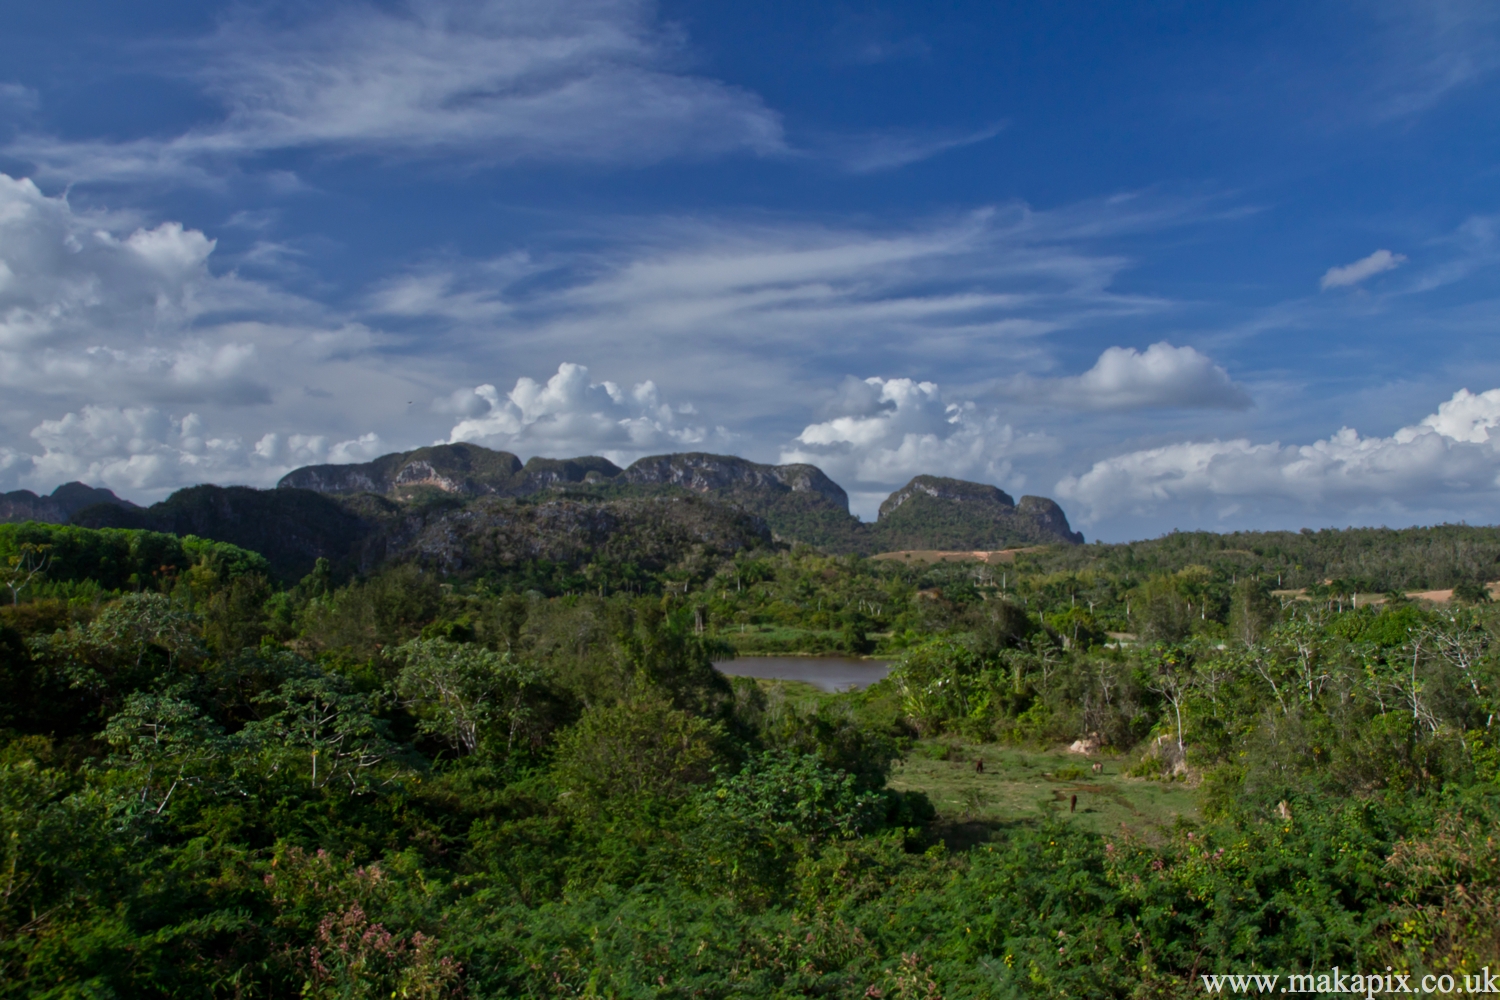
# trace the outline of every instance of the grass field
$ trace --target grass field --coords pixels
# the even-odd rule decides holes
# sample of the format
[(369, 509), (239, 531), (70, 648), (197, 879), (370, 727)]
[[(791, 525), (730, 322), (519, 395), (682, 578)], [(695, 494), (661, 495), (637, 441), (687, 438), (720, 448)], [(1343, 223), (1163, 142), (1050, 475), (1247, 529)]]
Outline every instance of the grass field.
[(721, 629), (716, 636), (733, 646), (738, 653), (749, 655), (804, 654), (834, 653), (842, 650), (842, 632), (837, 630), (812, 630), (770, 625), (748, 625)]
[[(1123, 774), (1130, 761), (1091, 758), (1061, 750), (1047, 751), (1022, 750), (990, 744), (964, 744), (947, 741), (924, 741), (914, 746), (904, 761), (894, 767), (889, 785), (900, 790), (920, 790), (927, 794), (939, 812), (940, 824), (951, 847), (960, 847), (985, 839), (995, 828), (1038, 820), (1047, 815), (1101, 833), (1127, 829), (1144, 837), (1174, 824), (1179, 819), (1197, 820), (1196, 790), (1180, 782), (1152, 781)], [(984, 773), (976, 771), (975, 760), (984, 760)], [(1091, 771), (1094, 762), (1102, 763), (1102, 772)], [(1069, 811), (1076, 794), (1076, 811)]]

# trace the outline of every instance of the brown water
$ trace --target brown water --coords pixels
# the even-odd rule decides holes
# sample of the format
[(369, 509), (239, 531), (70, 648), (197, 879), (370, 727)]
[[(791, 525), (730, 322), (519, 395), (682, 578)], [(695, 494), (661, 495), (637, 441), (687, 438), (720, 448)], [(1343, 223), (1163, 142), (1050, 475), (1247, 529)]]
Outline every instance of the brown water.
[(742, 657), (716, 663), (716, 667), (726, 675), (799, 681), (812, 684), (826, 691), (842, 691), (863, 688), (885, 677), (891, 668), (891, 661), (859, 659), (840, 657)]

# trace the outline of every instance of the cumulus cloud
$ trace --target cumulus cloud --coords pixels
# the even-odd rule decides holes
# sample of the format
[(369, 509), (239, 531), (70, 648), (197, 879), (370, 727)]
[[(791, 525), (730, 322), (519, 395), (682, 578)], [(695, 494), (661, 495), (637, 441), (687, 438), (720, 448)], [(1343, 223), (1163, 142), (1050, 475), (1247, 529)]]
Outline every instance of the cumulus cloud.
[(48, 481), (82, 480), (137, 492), (210, 479), (213, 471), (234, 460), (241, 448), (238, 439), (206, 436), (197, 413), (176, 418), (153, 408), (121, 408), (86, 406), (81, 411), (39, 424), (30, 434), (45, 450), (33, 459), (34, 477)]
[(1058, 496), (1085, 504), (1091, 520), (1123, 512), (1150, 513), (1175, 503), (1230, 503), (1252, 500), (1288, 502), (1306, 509), (1333, 503), (1343, 513), (1359, 509), (1463, 511), (1477, 505), (1489, 511), (1500, 497), (1500, 436), (1492, 433), (1500, 423), (1500, 388), (1476, 394), (1464, 389), (1440, 405), (1436, 412), (1388, 437), (1364, 437), (1346, 426), (1330, 437), (1306, 445), (1256, 444), (1246, 439), (1185, 442), (1132, 452), (1101, 461), (1081, 475), (1066, 477), (1057, 484)]
[(1042, 435), (1023, 435), (991, 413), (983, 413), (972, 401), (946, 402), (935, 383), (910, 379), (873, 377), (862, 380), (847, 379), (834, 405), (841, 413), (825, 421), (808, 425), (781, 453), (779, 461), (814, 463), (849, 490), (854, 511), (869, 519), (886, 495), (919, 473), (1002, 483), (1019, 488), (1025, 481), (1013, 471), (1012, 458), (1051, 449), (1051, 441)]
[(215, 245), (202, 234), (170, 222), (152, 229), (138, 228), (122, 239), (110, 230), (125, 219), (75, 213), (64, 197), (48, 198), (29, 180), (0, 175), (0, 302), (0, 350), (91, 336), (103, 325), (125, 323), (145, 331), (177, 324), (193, 313), (197, 290), (206, 276), (205, 264)]
[(234, 19), (190, 50), (192, 73), (228, 112), (223, 120), (171, 139), (81, 143), (33, 137), (14, 144), (11, 151), (63, 176), (123, 179), (142, 176), (193, 176), (211, 163), (269, 150), (307, 148), (387, 154), (461, 156), (481, 162), (570, 161), (641, 164), (679, 156), (708, 156), (736, 150), (775, 154), (784, 148), (780, 119), (751, 92), (681, 70), (682, 36), (656, 22), (654, 5), (644, 0), (415, 0), (395, 5), (360, 3), (329, 8), (300, 23), (274, 24), (251, 18)]
[(1101, 410), (1125, 410), (1149, 408), (1184, 408), (1245, 409), (1253, 405), (1247, 390), (1232, 381), (1224, 368), (1192, 347), (1176, 347), (1164, 341), (1151, 345), (1144, 352), (1125, 347), (1111, 347), (1103, 351), (1094, 366), (1079, 376), (1052, 379), (1018, 378), (1007, 384), (1006, 395), (1042, 400), (1071, 408)]
[(284, 434), (272, 432), (262, 436), (252, 448), (254, 457), (272, 464), (278, 471), (313, 464), (343, 464), (365, 462), (377, 457), (387, 450), (378, 433), (370, 432), (348, 440), (331, 442), (326, 435)]
[(192, 401), (207, 398), (248, 403), (269, 401), (269, 389), (254, 373), (255, 345), (214, 335), (197, 325), (206, 313), (251, 307), (278, 299), (276, 294), (230, 277), (215, 276), (207, 266), (216, 242), (173, 221), (150, 227), (133, 224), (129, 217), (75, 212), (64, 197), (46, 197), (30, 180), (0, 175), (0, 385), (35, 393), (66, 393), (86, 385), (91, 392), (114, 391), (139, 399)]
[(623, 464), (652, 451), (695, 449), (712, 440), (719, 445), (730, 439), (726, 430), (679, 424), (679, 417), (695, 413), (688, 403), (675, 408), (661, 401), (653, 381), (640, 382), (628, 391), (611, 381), (591, 382), (587, 367), (565, 362), (545, 384), (524, 376), (503, 397), (493, 385), (486, 384), (469, 391), (461, 390), (437, 402), (437, 410), (469, 415), (454, 426), (447, 441), (476, 443), (529, 456), (570, 457), (597, 453)]
[(1326, 291), (1332, 288), (1353, 286), (1377, 274), (1394, 269), (1407, 259), (1404, 255), (1396, 254), (1384, 249), (1380, 249), (1366, 257), (1347, 265), (1332, 267), (1323, 275), (1320, 284), (1321, 289)]
[(87, 405), (56, 419), (42, 420), (29, 435), (42, 450), (38, 454), (0, 447), (0, 485), (27, 485), (44, 493), (64, 481), (80, 480), (143, 501), (159, 499), (175, 489), (206, 482), (237, 483), (268, 487), (292, 468), (306, 464), (367, 461), (381, 453), (384, 445), (375, 432), (337, 442), (320, 435), (267, 433), (249, 448), (238, 435), (211, 432), (204, 418), (193, 411), (179, 416), (154, 407), (116, 407)]
[(268, 487), (296, 466), (327, 462), (365, 462), (385, 450), (379, 434), (370, 433), (345, 441), (330, 442), (328, 436), (297, 433), (268, 433), (250, 447), (235, 433), (212, 433), (198, 413), (175, 415), (152, 406), (86, 406), (54, 420), (44, 420), (31, 429), (30, 438), (40, 446), (40, 454), (0, 448), (0, 484), (29, 486), (42, 492), (72, 479), (108, 488), (142, 502), (161, 498), (173, 490), (201, 483), (240, 483)]
[[(0, 481), (50, 491), (63, 478), (88, 477), (143, 498), (202, 479), (265, 485), (294, 464), (371, 458), (372, 427), (409, 416), (414, 384), (424, 383), (419, 360), (392, 366), (381, 354), (391, 338), (297, 296), (210, 267), (217, 241), (175, 221), (151, 223), (131, 214), (78, 210), (64, 197), (47, 197), (31, 181), (0, 175), (0, 401), (0, 436), (9, 450)], [(258, 408), (275, 400), (282, 404), (274, 419)], [(283, 392), (290, 371), (300, 392)], [(267, 442), (258, 450), (244, 447), (244, 440)], [(417, 441), (437, 431), (423, 427)]]

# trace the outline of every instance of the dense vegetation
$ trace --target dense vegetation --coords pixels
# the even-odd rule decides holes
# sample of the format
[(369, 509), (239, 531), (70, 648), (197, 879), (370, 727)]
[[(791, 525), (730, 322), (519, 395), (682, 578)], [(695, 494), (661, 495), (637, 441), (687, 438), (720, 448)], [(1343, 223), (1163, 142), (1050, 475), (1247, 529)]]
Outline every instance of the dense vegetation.
[[(1198, 995), (1200, 974), (1370, 969), (1463, 974), (1500, 966), (1500, 674), (1491, 640), (1498, 621), (1480, 584), (1494, 575), (1495, 531), (1477, 529), (1238, 536), (1175, 535), (1150, 543), (1037, 550), (1008, 565), (912, 566), (761, 544), (716, 550), (686, 543), (670, 565), (497, 566), (447, 575), (417, 558), (348, 578), (324, 560), (292, 586), (276, 583), (264, 559), (225, 543), (139, 531), (0, 525), (0, 687), (0, 996), (619, 996), (1046, 997)], [(888, 780), (905, 755), (968, 755), (976, 745), (1047, 748), (1080, 739), (1133, 779), (1196, 789), (1197, 818), (1096, 832), (1065, 808), (965, 825)], [(838, 696), (726, 677), (711, 665), (735, 650), (885, 651), (899, 658), (889, 680)], [(1442, 607), (1410, 601), (1402, 590), (1458, 584), (1457, 600)], [(1087, 757), (1074, 774), (1054, 773), (1060, 789), (1083, 788)]]

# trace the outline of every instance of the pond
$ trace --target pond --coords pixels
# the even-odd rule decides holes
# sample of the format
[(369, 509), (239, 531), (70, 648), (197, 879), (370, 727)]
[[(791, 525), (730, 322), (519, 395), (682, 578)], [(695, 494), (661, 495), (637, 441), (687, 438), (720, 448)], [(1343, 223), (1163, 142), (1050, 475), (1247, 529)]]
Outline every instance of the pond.
[(826, 691), (843, 691), (863, 688), (885, 677), (891, 668), (891, 661), (860, 659), (841, 657), (763, 657), (755, 656), (718, 662), (714, 665), (723, 673), (734, 676), (800, 681), (812, 684)]

